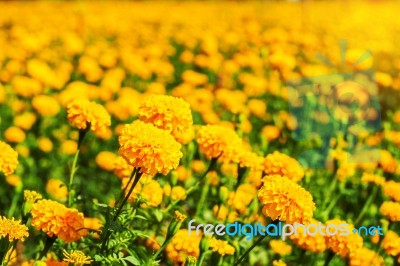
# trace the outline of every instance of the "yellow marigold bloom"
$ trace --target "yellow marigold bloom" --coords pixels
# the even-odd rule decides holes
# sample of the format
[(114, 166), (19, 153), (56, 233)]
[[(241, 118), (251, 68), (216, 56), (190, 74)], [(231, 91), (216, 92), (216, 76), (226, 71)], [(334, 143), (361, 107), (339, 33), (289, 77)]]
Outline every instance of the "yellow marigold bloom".
[(172, 200), (185, 200), (186, 198), (186, 189), (181, 186), (176, 186), (172, 188), (171, 192), (171, 196)]
[(201, 173), (205, 171), (206, 170), (206, 166), (204, 162), (200, 160), (192, 160), (191, 163), (191, 168), (193, 171), (193, 172), (197, 173)]
[(361, 181), (364, 183), (372, 183), (380, 186), (385, 184), (385, 178), (382, 176), (369, 173), (365, 172), (364, 172), (362, 176)]
[(392, 256), (396, 256), (400, 255), (400, 238), (398, 234), (390, 230), (388, 230), (385, 235), (384, 239), (382, 241), (382, 247), (387, 254)]
[(31, 210), (32, 220), (31, 224), (38, 230), (41, 230), (51, 237), (56, 236), (68, 243), (79, 240), (82, 237), (88, 233), (84, 230), (79, 230), (84, 228), (84, 218), (83, 214), (72, 208), (68, 208), (62, 204), (51, 200), (44, 199), (33, 204)]
[(38, 95), (40, 96), (35, 96), (32, 100), (32, 106), (40, 115), (45, 116), (53, 116), (57, 115), (60, 111), (61, 108), (59, 103), (54, 97), (46, 95)]
[(192, 175), (191, 170), (186, 168), (185, 166), (181, 165), (179, 165), (172, 173), (176, 175), (179, 181), (183, 182), (189, 179)]
[(68, 195), (68, 191), (67, 187), (61, 180), (55, 179), (49, 179), (46, 185), (46, 192), (50, 194), (54, 199), (61, 201), (66, 199)]
[[(308, 250), (314, 253), (320, 253), (325, 251), (327, 247), (326, 246), (326, 241), (325, 236), (324, 236), (320, 234), (316, 234), (313, 236), (306, 234), (305, 233), (303, 228), (302, 227), (298, 227), (296, 234), (291, 235), (290, 238), (296, 246), (297, 246), (303, 249)], [(317, 226), (319, 225), (319, 221), (313, 219), (312, 218), (310, 224)]]
[(187, 229), (180, 229), (174, 236), (171, 241), (167, 246), (165, 250), (168, 258), (176, 265), (181, 265), (184, 263), (186, 256), (192, 256), (198, 258), (200, 252), (199, 245), (201, 240), (201, 236), (194, 233), (192, 233), (189, 237)]
[(119, 138), (119, 145), (120, 143), (119, 153), (129, 164), (136, 168), (140, 168), (140, 172), (148, 174), (153, 176), (157, 173), (161, 173), (167, 175), (171, 170), (176, 168), (179, 164), (180, 159), (183, 155), (180, 150), (181, 146), (168, 132), (156, 127), (151, 124), (147, 124), (140, 120), (136, 120), (131, 124), (126, 124)]
[[(84, 227), (90, 229), (97, 231), (98, 231), (101, 229), (102, 225), (102, 223), (100, 219), (96, 218), (88, 217), (84, 217)], [(94, 232), (93, 236), (96, 240), (97, 239), (100, 237), (98, 233), (96, 232)], [(88, 235), (90, 232), (87, 230), (86, 230)]]
[(184, 82), (190, 84), (194, 86), (202, 85), (208, 82), (208, 78), (206, 75), (196, 72), (192, 70), (186, 70), (186, 71), (182, 73), (182, 78)]
[(26, 137), (26, 135), (24, 131), (21, 128), (13, 126), (6, 129), (5, 133), (4, 131), (4, 136), (7, 141), (14, 143), (20, 143), (24, 141)]
[(14, 117), (14, 124), (18, 127), (24, 130), (30, 130), (34, 124), (36, 122), (37, 118), (35, 114), (30, 112), (25, 112), (22, 114)]
[[(336, 234), (331, 234), (326, 236), (327, 242), (327, 247), (337, 254), (342, 257), (347, 257), (351, 253), (362, 247), (363, 243), (363, 239), (360, 235), (352, 233), (354, 226), (352, 225), (348, 225), (347, 228), (351, 234), (343, 236), (338, 233)], [(326, 222), (327, 225), (332, 224), (338, 226), (341, 224), (347, 224), (346, 222), (339, 219), (334, 219)]]
[(119, 156), (118, 156), (114, 159), (113, 164), (113, 173), (119, 177), (121, 179), (125, 178), (130, 177), (131, 174), (133, 170), (133, 167), (130, 165), (128, 163), (123, 157)]
[(98, 166), (103, 169), (107, 171), (113, 171), (115, 166), (115, 164), (114, 163), (117, 157), (114, 153), (107, 151), (103, 151), (98, 153), (95, 160)]
[(256, 198), (257, 192), (256, 188), (254, 188), (254, 186), (250, 184), (241, 184), (237, 189), (235, 192), (231, 192), (228, 198), (228, 202), (227, 202), (230, 207), (231, 205), (233, 209), (238, 211), (240, 213), (245, 213), (248, 211), (248, 207), (254, 198)]
[(1, 149), (0, 158), (0, 171), (4, 173), (6, 176), (11, 174), (14, 173), (14, 172), (18, 165), (18, 154), (11, 146), (4, 142), (0, 141), (0, 151)]
[(24, 199), (26, 202), (35, 203), (37, 200), (42, 199), (42, 195), (39, 193), (35, 191), (28, 190), (24, 190)]
[(240, 153), (240, 149), (242, 146), (242, 140), (238, 136), (235, 131), (227, 127), (216, 125), (207, 125), (202, 127), (198, 130), (197, 137), (197, 141), (200, 150), (208, 159), (220, 157), (224, 160), (237, 162), (239, 158)]
[(42, 85), (39, 81), (28, 77), (20, 76), (15, 76), (12, 81), (12, 86), (15, 91), (19, 95), (26, 98), (29, 98), (35, 95), (42, 93), (43, 89)]
[(272, 265), (275, 266), (286, 266), (287, 265), (284, 261), (280, 260), (273, 260)]
[(304, 171), (298, 161), (291, 157), (278, 151), (269, 154), (265, 157), (264, 164), (264, 172), (268, 175), (276, 175), (285, 176), (297, 183), (304, 177)]
[(213, 237), (210, 242), (210, 246), (209, 246), (212, 251), (215, 252), (219, 253), (222, 256), (229, 255), (233, 255), (235, 251), (235, 248), (231, 245), (229, 245), (228, 241), (219, 240)]
[(350, 253), (349, 258), (349, 266), (369, 266), (371, 265), (376, 266), (382, 266), (384, 265), (384, 261), (382, 257), (374, 251), (365, 247), (362, 247)]
[(182, 223), (187, 219), (187, 216), (181, 213), (177, 210), (174, 213), (174, 219), (179, 222)]
[(382, 204), (380, 208), (380, 213), (385, 216), (391, 221), (393, 222), (397, 222), (400, 221), (400, 203), (396, 202), (391, 202), (387, 201)]
[(139, 118), (143, 121), (147, 123), (151, 123), (157, 127), (161, 129), (165, 130), (173, 134), (175, 131), (180, 132), (184, 132), (189, 130), (193, 123), (193, 120), (190, 108), (190, 105), (181, 98), (165, 95), (155, 95), (153, 94), (148, 97), (140, 104), (139, 109)]
[(61, 151), (66, 154), (71, 155), (75, 154), (78, 148), (78, 143), (76, 141), (72, 140), (66, 140), (62, 142), (61, 147)]
[(266, 101), (258, 99), (252, 99), (248, 101), (248, 107), (251, 113), (252, 114), (256, 116), (256, 117), (263, 118), (267, 115), (266, 110), (267, 110), (267, 106)]
[(86, 256), (82, 251), (75, 250), (68, 252), (65, 249), (63, 252), (65, 262), (72, 263), (76, 266), (87, 265), (92, 263), (93, 261), (90, 256)]
[(85, 99), (77, 99), (68, 104), (67, 109), (67, 117), (70, 123), (76, 127), (81, 130), (86, 130), (89, 124), (91, 130), (96, 133), (101, 133), (106, 130), (107, 127), (111, 125), (111, 117), (103, 106), (94, 102), (89, 101)]
[(8, 219), (4, 216), (0, 216), (0, 239), (5, 238), (9, 238), (7, 239), (11, 242), (15, 240), (19, 240), (24, 241), (25, 237), (29, 236), (28, 232), (28, 228), (19, 221), (14, 220), (14, 218), (10, 219)]
[(388, 181), (383, 184), (383, 193), (387, 196), (395, 201), (400, 202), (400, 183), (393, 181)]
[[(129, 202), (134, 203), (139, 196), (141, 199), (145, 200), (145, 203), (141, 204), (141, 207), (148, 207), (146, 206), (156, 207), (160, 205), (162, 201), (163, 197), (163, 190), (159, 183), (155, 180), (153, 180), (150, 176), (142, 176), (140, 180), (133, 190), (128, 200)], [(123, 178), (122, 183), (122, 189), (125, 189), (126, 195), (130, 189), (132, 181), (126, 189), (124, 188), (128, 185), (129, 178)]]
[(285, 242), (281, 240), (271, 240), (269, 243), (271, 248), (273, 252), (279, 254), (280, 256), (284, 256), (289, 255), (292, 251), (292, 247), (288, 244)]
[(47, 152), (45, 153), (52, 151), (53, 147), (53, 145), (52, 141), (48, 138), (39, 138), (38, 141), (38, 148), (44, 152)]
[(285, 221), (290, 224), (299, 223), (306, 225), (310, 223), (315, 207), (311, 194), (300, 186), (286, 177), (284, 176), (272, 175), (264, 177), (264, 183), (258, 193), (258, 197), (260, 201), (264, 206), (262, 210), (264, 214), (274, 220), (278, 219), (282, 221)]
[(6, 178), (6, 182), (10, 185), (16, 187), (20, 186), (22, 185), (22, 181), (20, 176), (13, 174), (9, 175), (7, 175)]
[(389, 173), (394, 173), (397, 167), (397, 162), (396, 160), (390, 152), (385, 150), (381, 150), (380, 164), (382, 169), (386, 172)]

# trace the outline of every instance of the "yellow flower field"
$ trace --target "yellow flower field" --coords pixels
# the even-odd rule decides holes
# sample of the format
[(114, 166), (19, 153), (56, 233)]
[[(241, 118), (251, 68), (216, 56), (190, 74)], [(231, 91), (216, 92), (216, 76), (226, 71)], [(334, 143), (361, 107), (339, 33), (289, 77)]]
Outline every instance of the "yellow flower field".
[(118, 265), (184, 265), (188, 266), (259, 265), (304, 265), (339, 266), (400, 265), (400, 95), (400, 49), (400, 21), (397, 14), (400, 4), (395, 1), (365, 1), (259, 1), (61, 2), (0, 2), (0, 215), (0, 265)]

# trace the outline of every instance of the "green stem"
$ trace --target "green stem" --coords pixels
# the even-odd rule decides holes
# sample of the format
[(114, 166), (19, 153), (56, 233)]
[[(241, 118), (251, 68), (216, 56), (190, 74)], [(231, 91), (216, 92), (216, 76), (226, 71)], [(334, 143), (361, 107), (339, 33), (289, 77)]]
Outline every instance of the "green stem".
[(68, 191), (69, 191), (68, 200), (68, 206), (70, 206), (72, 205), (72, 201), (75, 193), (74, 192), (72, 188), (75, 174), (78, 168), (77, 167), (77, 163), (80, 151), (78, 148), (77, 150), (74, 157), (73, 163), (71, 169), (69, 180)]
[(209, 183), (207, 180), (206, 183), (202, 187), (200, 199), (197, 206), (199, 207), (196, 209), (195, 216), (198, 216), (199, 214), (202, 210), (202, 206), (204, 206), (204, 203), (209, 190)]
[(356, 219), (354, 224), (357, 226), (359, 224), (366, 213), (366, 212), (370, 206), (376, 195), (378, 190), (378, 186), (374, 186), (372, 192), (367, 199), (361, 211)]
[(164, 241), (164, 242), (160, 248), (153, 256), (153, 260), (156, 260), (159, 255), (165, 248), (170, 242), (172, 240), (172, 236), (170, 237)]
[(18, 201), (20, 197), (22, 190), (22, 185), (20, 185), (15, 188), (15, 192), (12, 201), (11, 206), (8, 212), (8, 217), (12, 217), (13, 216), (18, 204)]
[(46, 236), (46, 239), (44, 248), (41, 253), (40, 252), (39, 259), (40, 259), (46, 256), (46, 255), (55, 242), (57, 238), (56, 236), (52, 237)]
[(202, 252), (200, 255), (200, 256), (197, 262), (197, 266), (201, 266), (204, 260), (206, 255), (208, 252), (206, 251), (207, 252)]
[(240, 265), (241, 261), (258, 245), (267, 235), (266, 233), (265, 235), (261, 236), (255, 241), (251, 247), (247, 249), (245, 253), (237, 260), (236, 261), (234, 264), (234, 266)]
[(329, 251), (325, 261), (324, 266), (328, 266), (334, 257), (335, 254), (331, 251)]

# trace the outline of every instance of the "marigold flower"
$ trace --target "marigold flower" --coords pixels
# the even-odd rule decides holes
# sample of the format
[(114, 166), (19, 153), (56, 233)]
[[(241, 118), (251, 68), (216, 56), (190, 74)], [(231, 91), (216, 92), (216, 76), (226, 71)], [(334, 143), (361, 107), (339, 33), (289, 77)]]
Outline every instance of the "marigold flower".
[(18, 127), (24, 130), (30, 130), (35, 123), (37, 119), (36, 115), (34, 113), (30, 112), (25, 112), (22, 114), (18, 115), (14, 117), (14, 124)]
[(397, 162), (396, 160), (390, 152), (386, 150), (381, 150), (380, 165), (384, 172), (390, 173), (394, 173), (397, 167)]
[(278, 151), (276, 151), (271, 154), (269, 154), (265, 157), (264, 164), (264, 172), (268, 175), (274, 175), (274, 174), (287, 177), (296, 183), (300, 181), (304, 176), (304, 171), (298, 161), (291, 157)]
[(28, 229), (25, 225), (21, 224), (21, 221), (17, 221), (12, 218), (13, 219), (8, 219), (4, 216), (0, 216), (0, 240), (1, 238), (5, 238), (7, 237), (10, 242), (14, 241), (15, 240), (19, 240), (24, 241), (25, 237), (29, 237)]
[(177, 210), (174, 213), (174, 219), (179, 222), (182, 223), (186, 220), (187, 216), (181, 213)]
[[(326, 238), (327, 240), (327, 247), (337, 254), (342, 257), (347, 257), (351, 253), (362, 247), (363, 243), (363, 240), (361, 236), (352, 232), (354, 226), (349, 224), (347, 227), (350, 233), (347, 235), (342, 235), (337, 233), (335, 234), (327, 234)], [(327, 225), (332, 224), (338, 226), (341, 224), (347, 224), (346, 222), (339, 219), (334, 219), (326, 222)], [(328, 231), (332, 233), (334, 232)]]
[[(320, 234), (316, 234), (312, 236), (308, 234), (305, 234), (304, 230), (302, 227), (298, 227), (296, 234), (292, 234), (290, 237), (294, 244), (299, 247), (303, 249), (308, 250), (314, 253), (320, 253), (325, 251), (327, 247), (326, 246), (326, 241), (325, 236), (324, 236)], [(312, 218), (310, 224), (312, 224), (316, 226), (318, 226), (320, 222)]]
[(226, 241), (222, 240), (219, 240), (213, 237), (210, 242), (210, 246), (209, 246), (212, 251), (215, 252), (219, 253), (222, 256), (229, 255), (233, 255), (235, 251), (235, 248)]
[(384, 265), (384, 261), (382, 257), (379, 254), (372, 250), (365, 247), (362, 247), (350, 253), (349, 258), (349, 266), (371, 266), (369, 265), (378, 266), (382, 266)]
[(78, 148), (78, 143), (76, 141), (72, 140), (66, 140), (62, 142), (61, 147), (61, 151), (66, 154), (71, 155), (75, 154)]
[(82, 237), (88, 233), (84, 230), (79, 230), (84, 228), (84, 218), (83, 214), (72, 208), (68, 208), (62, 204), (55, 201), (43, 199), (33, 204), (31, 210), (32, 220), (31, 224), (38, 230), (41, 230), (51, 237), (56, 236), (62, 239), (66, 242), (72, 242), (78, 240)]
[(24, 199), (26, 202), (35, 203), (37, 200), (42, 199), (42, 195), (39, 193), (35, 191), (28, 190), (24, 190)]
[(57, 115), (60, 111), (60, 105), (59, 103), (54, 97), (46, 95), (38, 95), (40, 96), (35, 96), (32, 100), (32, 106), (40, 115), (45, 116), (53, 116)]
[(61, 180), (55, 179), (49, 179), (46, 185), (46, 192), (50, 194), (54, 199), (61, 201), (66, 199), (68, 195), (68, 191), (67, 187)]
[(117, 157), (114, 153), (107, 151), (103, 151), (98, 153), (95, 160), (97, 165), (101, 168), (107, 171), (113, 171), (115, 166), (114, 161), (115, 161)]
[[(146, 202), (141, 205), (141, 207), (151, 206), (156, 207), (161, 204), (163, 197), (163, 190), (159, 183), (155, 180), (154, 180), (149, 176), (142, 176), (140, 180), (133, 190), (131, 194), (128, 199), (129, 202), (134, 203), (138, 197), (138, 196)], [(122, 181), (122, 188), (125, 189), (126, 195), (130, 189), (132, 182), (126, 187), (130, 178), (124, 178)]]
[(92, 131), (99, 134), (105, 131), (107, 127), (111, 125), (111, 117), (103, 106), (94, 102), (89, 101), (85, 99), (77, 99), (68, 104), (67, 109), (67, 117), (70, 123), (76, 127), (81, 130), (86, 130), (88, 125)]
[(161, 173), (167, 175), (171, 170), (176, 168), (179, 164), (180, 159), (183, 155), (180, 150), (181, 146), (168, 132), (156, 127), (151, 124), (147, 124), (139, 120), (137, 120), (131, 124), (126, 124), (119, 138), (119, 145), (120, 143), (119, 153), (129, 164), (136, 168), (140, 168), (140, 172), (148, 174), (153, 176), (157, 173)]
[(206, 165), (203, 161), (199, 160), (192, 160), (190, 165), (192, 170), (193, 170), (193, 172), (197, 173), (201, 173), (205, 171), (206, 169)]
[(172, 200), (185, 200), (186, 198), (186, 189), (181, 186), (176, 186), (172, 188), (171, 192), (171, 196)]
[(400, 202), (400, 183), (396, 182), (391, 180), (392, 181), (388, 181), (383, 184), (383, 193), (387, 196), (395, 201)]
[(287, 265), (284, 261), (280, 260), (273, 260), (273, 264), (271, 265), (276, 266), (286, 266)]
[(119, 156), (117, 156), (113, 161), (113, 173), (119, 177), (121, 179), (125, 178), (130, 177), (134, 168), (130, 165), (128, 163), (123, 157)]
[(176, 130), (176, 132), (185, 132), (189, 130), (193, 123), (193, 120), (190, 108), (190, 105), (181, 98), (165, 95), (155, 95), (153, 94), (148, 97), (140, 104), (139, 109), (139, 118), (143, 121), (147, 123), (151, 123), (157, 127), (161, 129), (165, 130), (173, 134)]
[(398, 234), (390, 230), (388, 230), (385, 235), (384, 239), (382, 241), (382, 247), (386, 253), (392, 256), (396, 256), (400, 255), (400, 238)]
[(376, 185), (384, 185), (385, 183), (385, 178), (382, 176), (369, 173), (365, 173), (367, 172), (363, 173), (362, 178), (361, 176), (361, 181), (364, 183), (372, 183)]
[(7, 175), (5, 176), (10, 175), (14, 172), (18, 165), (18, 154), (11, 146), (4, 142), (0, 141), (0, 151), (1, 149), (0, 158), (0, 171)]
[(201, 236), (193, 233), (189, 236), (187, 229), (180, 229), (174, 236), (171, 241), (167, 246), (165, 250), (168, 258), (176, 265), (181, 265), (185, 260), (186, 256), (192, 256), (198, 258), (200, 252), (199, 245), (201, 240)]
[(24, 141), (26, 137), (26, 134), (21, 128), (13, 126), (8, 128), (7, 128), (5, 132), (4, 131), (4, 136), (7, 141), (14, 143), (20, 143)]
[(232, 208), (240, 213), (245, 213), (248, 211), (248, 207), (249, 205), (257, 195), (257, 191), (252, 184), (241, 184), (239, 186), (235, 192), (231, 192), (228, 199), (228, 205), (233, 207)]
[(264, 206), (262, 210), (264, 214), (274, 220), (278, 219), (282, 221), (285, 221), (290, 224), (299, 223), (306, 225), (310, 223), (315, 207), (311, 194), (299, 185), (284, 176), (274, 175), (264, 177), (264, 183), (258, 193), (258, 197), (260, 201)]
[(285, 242), (281, 240), (271, 240), (269, 243), (271, 248), (273, 252), (279, 254), (280, 256), (284, 256), (289, 255), (292, 251), (292, 247), (288, 244)]
[(39, 138), (38, 141), (38, 147), (41, 151), (46, 152), (46, 153), (51, 151), (53, 149), (53, 145), (52, 141), (48, 138)]
[(198, 130), (197, 137), (197, 141), (200, 150), (208, 159), (215, 158), (219, 157), (224, 160), (237, 162), (239, 158), (240, 153), (240, 149), (242, 146), (242, 140), (238, 136), (235, 131), (227, 127), (216, 125), (207, 125), (202, 127)]
[(14, 187), (17, 187), (22, 185), (22, 181), (20, 176), (19, 175), (11, 174), (12, 175), (7, 175), (6, 178), (6, 182), (10, 185)]
[(397, 222), (400, 221), (400, 203), (394, 202), (389, 202), (387, 201), (382, 204), (380, 208), (380, 212), (381, 214), (386, 216), (389, 220), (393, 222)]
[(82, 251), (75, 250), (68, 252), (65, 249), (63, 252), (65, 262), (72, 263), (77, 266), (88, 265), (86, 264), (91, 264), (93, 261), (90, 256), (86, 256)]

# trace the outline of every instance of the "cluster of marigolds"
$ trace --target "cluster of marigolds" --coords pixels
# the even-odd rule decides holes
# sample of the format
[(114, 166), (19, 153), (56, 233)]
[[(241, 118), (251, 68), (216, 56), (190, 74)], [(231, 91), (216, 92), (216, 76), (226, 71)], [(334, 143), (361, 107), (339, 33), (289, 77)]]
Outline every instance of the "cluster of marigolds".
[[(396, 265), (400, 260), (400, 202), (400, 165), (399, 160), (400, 112), (389, 100), (400, 87), (400, 57), (395, 50), (395, 33), (400, 25), (399, 20), (379, 19), (374, 15), (376, 11), (389, 12), (395, 4), (349, 4), (355, 12), (343, 15), (348, 23), (337, 23), (340, 4), (311, 5), (306, 4), (224, 3), (150, 3), (66, 3), (44, 4), (0, 3), (0, 196), (0, 265), (7, 265), (235, 265), (329, 265)], [(296, 159), (298, 145), (289, 133), (301, 124), (287, 110), (288, 90), (285, 86), (286, 80), (332, 73), (332, 68), (316, 60), (315, 53), (322, 50), (330, 61), (359, 72), (376, 67), (376, 82), (386, 103), (380, 132), (359, 131), (359, 137), (365, 145), (379, 149), (379, 160), (368, 162), (351, 162), (346, 149), (347, 137), (333, 137), (329, 167), (325, 169), (304, 169)], [(243, 237), (188, 235), (187, 217), (202, 223), (254, 223), (349, 224), (349, 230), (362, 226), (379, 225), (384, 229), (384, 236), (297, 234), (284, 241), (268, 236), (248, 241)], [(349, 37), (351, 45), (341, 63), (337, 37)], [(371, 49), (376, 57), (360, 60), (365, 48)]]

